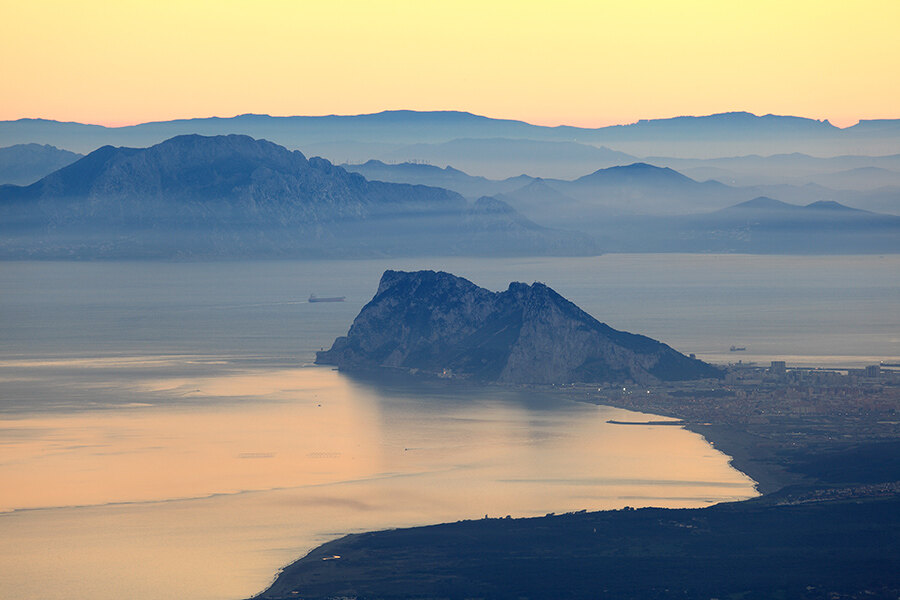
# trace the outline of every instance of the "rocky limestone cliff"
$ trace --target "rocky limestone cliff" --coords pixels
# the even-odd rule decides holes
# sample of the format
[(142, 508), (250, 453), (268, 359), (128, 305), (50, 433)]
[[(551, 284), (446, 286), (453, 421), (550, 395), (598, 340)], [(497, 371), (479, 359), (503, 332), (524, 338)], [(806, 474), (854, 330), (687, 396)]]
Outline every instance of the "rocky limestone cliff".
[(508, 383), (544, 383), (679, 380), (720, 377), (719, 369), (683, 355), (662, 343), (644, 336), (619, 331), (601, 323), (545, 285), (512, 283), (505, 292), (492, 292), (448, 273), (431, 271), (405, 272), (386, 270), (373, 299), (359, 312), (346, 337), (337, 338), (330, 350), (317, 353), (316, 363), (335, 365), (347, 371), (391, 368), (414, 372)]

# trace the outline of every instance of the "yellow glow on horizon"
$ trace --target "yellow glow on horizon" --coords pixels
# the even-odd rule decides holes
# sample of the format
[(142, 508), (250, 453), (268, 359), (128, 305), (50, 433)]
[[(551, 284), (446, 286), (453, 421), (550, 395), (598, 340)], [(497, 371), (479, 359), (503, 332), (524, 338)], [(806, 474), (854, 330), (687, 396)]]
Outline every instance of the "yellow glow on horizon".
[(358, 114), (388, 109), (459, 110), (538, 123), (595, 126), (652, 118), (739, 110), (827, 118), (840, 125), (850, 125), (860, 118), (900, 118), (900, 38), (895, 31), (900, 19), (900, 3), (895, 0), (758, 2), (744, 3), (714, 1), (542, 2), (288, 1), (33, 1), (25, 4), (4, 0), (0, 10), (0, 75), (5, 84), (0, 119), (35, 117), (108, 124), (121, 124), (199, 116), (229, 116), (249, 112), (275, 114)]

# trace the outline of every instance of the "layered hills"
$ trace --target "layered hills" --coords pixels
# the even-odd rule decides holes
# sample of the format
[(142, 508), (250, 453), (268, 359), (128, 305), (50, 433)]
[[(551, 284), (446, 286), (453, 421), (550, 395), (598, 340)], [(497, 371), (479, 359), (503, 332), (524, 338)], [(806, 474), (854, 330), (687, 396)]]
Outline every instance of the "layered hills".
[(714, 159), (645, 158), (642, 162), (627, 156), (610, 166), (572, 162), (590, 174), (571, 179), (536, 177), (540, 170), (504, 179), (493, 179), (471, 174), (454, 166), (440, 167), (419, 162), (385, 162), (373, 159), (359, 164), (345, 164), (341, 166), (369, 179), (390, 182), (422, 184), (446, 188), (468, 197), (501, 195), (520, 209), (533, 205), (537, 210), (553, 198), (543, 198), (532, 189), (523, 195), (522, 189), (538, 180), (551, 196), (562, 194), (572, 201), (576, 198), (590, 204), (566, 208), (567, 212), (551, 211), (557, 217), (579, 211), (579, 217), (591, 216), (590, 212), (599, 210), (605, 213), (687, 214), (722, 208), (761, 196), (775, 197), (794, 204), (807, 204), (820, 201), (834, 201), (877, 212), (900, 214), (900, 156), (846, 156), (830, 158), (818, 158), (800, 154), (766, 156), (749, 156)]
[(893, 253), (900, 252), (900, 216), (880, 214), (854, 208), (832, 201), (818, 201), (805, 205), (797, 205), (762, 196), (712, 212), (664, 217), (643, 216), (608, 220), (602, 230), (605, 246), (623, 251), (699, 252), (771, 254), (806, 254)]
[(0, 255), (8, 257), (223, 257), (278, 256), (293, 257), (434, 254), (591, 254), (596, 250), (587, 237), (552, 231), (534, 224), (497, 199), (470, 202), (455, 192), (432, 187), (369, 181), (319, 158), (306, 158), (302, 153), (242, 135), (214, 136), (187, 135), (175, 137), (148, 148), (121, 148), (105, 146), (28, 186), (0, 186)]
[(719, 369), (686, 356), (651, 338), (621, 331), (601, 323), (542, 283), (512, 283), (505, 292), (492, 292), (450, 273), (429, 271), (405, 272), (388, 270), (382, 277), (375, 295), (354, 320), (347, 336), (336, 339), (331, 349), (317, 353), (316, 363), (335, 365), (346, 371), (365, 371), (387, 369), (492, 382), (549, 384), (574, 382), (682, 380), (720, 377)]
[[(853, 154), (893, 154), (900, 151), (900, 126), (897, 120), (862, 121), (855, 126), (842, 129), (823, 121), (789, 116), (767, 115), (759, 116), (744, 112), (645, 120), (633, 124), (597, 128), (536, 126), (520, 121), (490, 118), (459, 111), (440, 111), (424, 112), (400, 110), (362, 115), (297, 116), (277, 117), (250, 114), (227, 118), (200, 118), (148, 123), (122, 127), (112, 127), (34, 119), (0, 122), (0, 137), (11, 144), (35, 142), (86, 153), (105, 144), (147, 146), (181, 134), (218, 135), (236, 133), (269, 139), (283, 145), (302, 148), (308, 144), (344, 141), (338, 161), (348, 158), (355, 144), (394, 144), (440, 143), (463, 138), (499, 138), (570, 142), (610, 146), (616, 150), (639, 156), (660, 155), (687, 157), (735, 156), (744, 154), (802, 152), (824, 155)], [(366, 150), (367, 158), (384, 158)]]
[(0, 148), (0, 184), (27, 185), (79, 159), (82, 155), (48, 145), (43, 145), (32, 143), (26, 143)]

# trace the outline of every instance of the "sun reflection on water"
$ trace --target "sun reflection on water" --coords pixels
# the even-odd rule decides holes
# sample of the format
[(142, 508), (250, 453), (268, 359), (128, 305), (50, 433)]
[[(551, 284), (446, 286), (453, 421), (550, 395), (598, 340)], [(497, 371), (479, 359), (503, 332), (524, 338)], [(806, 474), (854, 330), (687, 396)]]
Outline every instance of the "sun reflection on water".
[[(113, 599), (128, 588), (130, 598), (238, 598), (258, 592), (282, 565), (325, 540), (347, 532), (509, 514), (517, 516), (625, 506), (698, 506), (756, 495), (751, 482), (699, 436), (676, 427), (615, 426), (607, 419), (637, 420), (635, 414), (597, 405), (530, 400), (501, 389), (376, 386), (321, 367), (242, 368), (209, 359), (201, 373), (158, 369), (168, 359), (158, 358), (130, 373), (126, 381), (93, 382), (100, 410), (19, 414), (0, 419), (0, 503), (0, 534), (0, 589), (19, 592), (14, 597)], [(53, 370), (81, 367), (56, 361), (52, 364), (15, 365), (15, 375), (32, 375), (54, 389)]]

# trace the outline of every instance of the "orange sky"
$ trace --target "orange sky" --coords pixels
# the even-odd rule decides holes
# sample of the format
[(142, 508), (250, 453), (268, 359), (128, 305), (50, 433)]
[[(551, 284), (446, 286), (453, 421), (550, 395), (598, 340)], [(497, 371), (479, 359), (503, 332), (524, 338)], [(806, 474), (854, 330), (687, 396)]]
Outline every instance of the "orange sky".
[(129, 0), (33, 1), (0, 0), (0, 75), (3, 85), (0, 119), (38, 117), (106, 124), (121, 124), (199, 116), (228, 116), (250, 112), (278, 115), (355, 114), (402, 108), (425, 110), (453, 109), (544, 124), (606, 125), (650, 118), (740, 110), (828, 119), (842, 127), (866, 118), (900, 118), (900, 35), (900, 0), (739, 2), (729, 1), (532, 2), (310, 1), (158, 0), (151, 2)]

